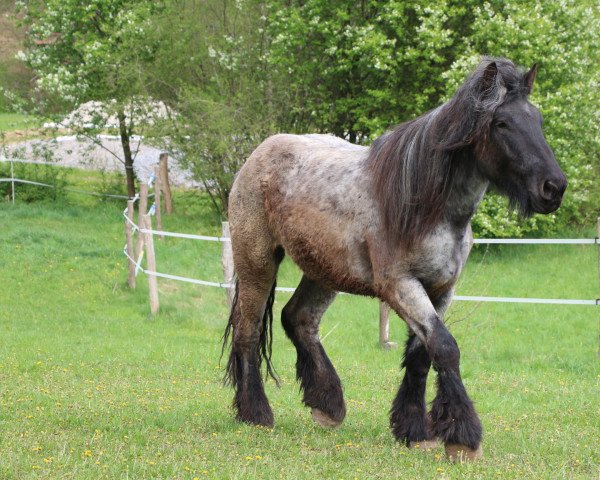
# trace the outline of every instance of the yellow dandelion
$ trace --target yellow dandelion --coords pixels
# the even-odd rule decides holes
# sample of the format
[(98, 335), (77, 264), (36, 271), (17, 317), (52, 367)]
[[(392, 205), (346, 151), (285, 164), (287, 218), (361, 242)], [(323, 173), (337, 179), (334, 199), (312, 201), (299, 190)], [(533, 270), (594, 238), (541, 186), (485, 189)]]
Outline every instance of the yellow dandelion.
[(91, 450), (87, 449), (89, 450), (85, 450), (83, 454), (86, 457), (91, 457), (92, 453)]
[(259, 460), (263, 458), (261, 457), (263, 456), (257, 455), (256, 454), (255, 459)]

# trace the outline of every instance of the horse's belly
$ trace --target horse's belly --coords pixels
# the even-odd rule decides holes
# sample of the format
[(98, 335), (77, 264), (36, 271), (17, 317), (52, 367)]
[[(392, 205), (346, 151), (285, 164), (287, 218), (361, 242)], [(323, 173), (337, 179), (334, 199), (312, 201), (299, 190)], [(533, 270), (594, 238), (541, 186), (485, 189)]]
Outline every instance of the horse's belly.
[(302, 212), (290, 212), (286, 219), (280, 219), (276, 228), (278, 232), (279, 239), (286, 252), (310, 279), (333, 290), (357, 294), (373, 296), (372, 277), (372, 271), (369, 259), (367, 243), (356, 236), (353, 232), (351, 226), (332, 221), (331, 215), (325, 215), (317, 211), (306, 211)]

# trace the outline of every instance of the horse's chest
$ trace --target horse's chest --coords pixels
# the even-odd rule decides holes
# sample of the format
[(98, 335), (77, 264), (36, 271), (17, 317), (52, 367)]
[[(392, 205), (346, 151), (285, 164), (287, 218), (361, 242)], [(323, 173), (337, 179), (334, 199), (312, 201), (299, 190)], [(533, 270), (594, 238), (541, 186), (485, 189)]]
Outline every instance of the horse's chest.
[(413, 273), (421, 282), (431, 297), (436, 297), (445, 293), (453, 287), (459, 276), (466, 259), (462, 245), (452, 242), (440, 242), (435, 245), (425, 249), (421, 254), (417, 256), (412, 266)]

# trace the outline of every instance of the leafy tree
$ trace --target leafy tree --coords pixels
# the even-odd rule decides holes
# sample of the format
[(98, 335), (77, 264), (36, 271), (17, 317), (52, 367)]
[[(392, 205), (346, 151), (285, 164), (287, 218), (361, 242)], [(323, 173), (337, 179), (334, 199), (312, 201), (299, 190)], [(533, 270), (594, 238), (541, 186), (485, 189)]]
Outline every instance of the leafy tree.
[(289, 1), (272, 1), (272, 21), (269, 27), (273, 40), (271, 62), (289, 74), (290, 100), (298, 129), (315, 128), (322, 131), (329, 131), (353, 141), (366, 141), (401, 120), (409, 119), (435, 106), (445, 91), (445, 82), (440, 76), (456, 58), (456, 52), (461, 51), (470, 28), (471, 18), (471, 2), (442, 1), (433, 5), (426, 1), (373, 0), (329, 2), (325, 0)]
[[(127, 115), (126, 111), (139, 111), (147, 101), (145, 87), (140, 74), (144, 67), (151, 63), (156, 46), (147, 43), (146, 29), (150, 28), (152, 16), (162, 8), (161, 3), (138, 0), (93, 0), (85, 2), (74, 0), (28, 0), (17, 3), (23, 23), (27, 28), (27, 50), (23, 58), (36, 75), (36, 97), (33, 105), (38, 112), (47, 115), (53, 112), (63, 112), (89, 100), (99, 100), (105, 102), (106, 115), (115, 114), (118, 120), (118, 132), (121, 138), (122, 156), (118, 156), (125, 168), (128, 194), (133, 197), (135, 190), (131, 137), (140, 130), (141, 124), (134, 114)], [(75, 130), (94, 139), (93, 133), (103, 128), (103, 115), (94, 115), (91, 121), (92, 125), (79, 125)]]
[(167, 100), (177, 114), (154, 131), (156, 141), (167, 140), (167, 145), (192, 172), (209, 194), (217, 211), (226, 215), (229, 192), (235, 174), (255, 147), (282, 123), (286, 110), (277, 103), (283, 97), (275, 93), (277, 72), (271, 72), (267, 63), (268, 41), (266, 30), (267, 19), (264, 2), (252, 0), (225, 0), (218, 2), (207, 0), (179, 0), (168, 2), (161, 16), (156, 18), (154, 25), (155, 41), (158, 46), (156, 65), (149, 73), (148, 83), (155, 96)]

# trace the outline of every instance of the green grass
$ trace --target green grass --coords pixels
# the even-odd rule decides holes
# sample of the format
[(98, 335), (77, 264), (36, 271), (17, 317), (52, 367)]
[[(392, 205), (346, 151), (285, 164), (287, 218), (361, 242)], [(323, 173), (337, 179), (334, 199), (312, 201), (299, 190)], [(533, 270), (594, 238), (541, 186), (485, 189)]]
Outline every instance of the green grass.
[(39, 121), (34, 117), (27, 115), (15, 113), (0, 113), (0, 132), (9, 132), (17, 130), (22, 130), (39, 127)]
[[(159, 280), (161, 312), (156, 318), (148, 317), (147, 281), (140, 275), (135, 292), (126, 288), (126, 266), (121, 252), (124, 243), (120, 204), (70, 198), (68, 202), (0, 205), (0, 270), (3, 275), (0, 291), (0, 479), (49, 478), (63, 479), (170, 478), (468, 478), (589, 479), (598, 477), (600, 417), (597, 307), (455, 303), (448, 318), (461, 349), (463, 378), (484, 424), (484, 461), (458, 466), (445, 461), (442, 449), (428, 454), (409, 450), (395, 443), (388, 428), (388, 410), (400, 380), (400, 351), (381, 351), (377, 345), (377, 303), (371, 299), (340, 295), (321, 323), (324, 344), (344, 383), (348, 415), (342, 427), (331, 432), (315, 426), (301, 402), (294, 376), (295, 352), (278, 324), (275, 329), (274, 361), (283, 383), (279, 390), (270, 382), (265, 386), (277, 419), (273, 431), (235, 423), (230, 407), (232, 391), (221, 384), (223, 369), (219, 367), (220, 341), (228, 312), (222, 290)], [(503, 248), (476, 247), (461, 281), (461, 294), (582, 298), (597, 298), (596, 248), (591, 246), (510, 246)], [(210, 280), (220, 279), (219, 244), (166, 238), (156, 244), (159, 271)], [(189, 193), (175, 198), (176, 215), (164, 218), (164, 229), (215, 235), (220, 225), (202, 197)], [(300, 274), (287, 260), (280, 273), (279, 286), (294, 286)], [(395, 316), (390, 327), (393, 340), (403, 342), (405, 327)], [(276, 300), (277, 317), (289, 294), (281, 293)], [(427, 394), (432, 399), (433, 380)]]

